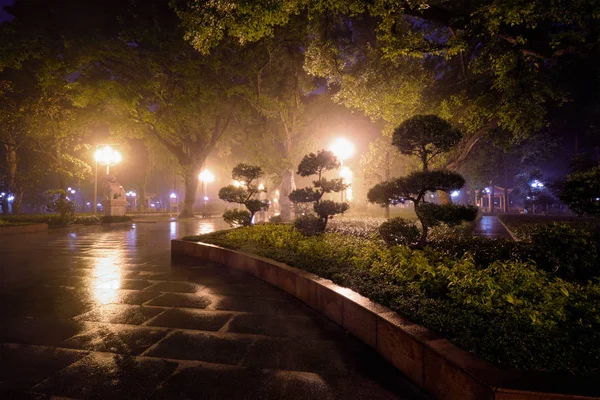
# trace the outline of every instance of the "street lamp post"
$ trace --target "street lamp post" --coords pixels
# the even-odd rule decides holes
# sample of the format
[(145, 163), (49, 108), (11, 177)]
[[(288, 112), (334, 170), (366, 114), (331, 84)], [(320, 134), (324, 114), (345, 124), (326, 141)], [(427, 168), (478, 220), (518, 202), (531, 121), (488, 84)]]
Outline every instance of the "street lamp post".
[[(352, 176), (352, 172), (348, 167), (344, 167), (343, 162), (353, 156), (355, 151), (355, 147), (351, 142), (344, 138), (338, 138), (331, 144), (330, 149), (334, 154), (340, 161), (341, 170), (340, 171), (340, 175), (346, 182), (351, 182)], [(351, 197), (351, 193), (349, 189), (341, 191), (340, 195), (341, 197), (341, 201), (344, 202), (346, 197)]]
[(203, 212), (203, 216), (207, 216), (207, 201), (208, 203), (207, 188), (208, 184), (214, 182), (215, 178), (214, 174), (209, 170), (207, 169), (202, 170), (199, 175), (199, 179), (202, 183), (203, 189), (203, 199), (204, 203)]
[[(110, 166), (114, 166), (122, 160), (121, 154), (108, 145), (96, 145), (96, 150), (94, 155), (95, 163), (95, 173), (94, 196), (94, 213), (98, 212), (97, 211), (98, 173), (98, 163), (106, 166), (106, 175), (108, 175)], [(104, 146), (103, 148), (99, 149), (100, 146)]]

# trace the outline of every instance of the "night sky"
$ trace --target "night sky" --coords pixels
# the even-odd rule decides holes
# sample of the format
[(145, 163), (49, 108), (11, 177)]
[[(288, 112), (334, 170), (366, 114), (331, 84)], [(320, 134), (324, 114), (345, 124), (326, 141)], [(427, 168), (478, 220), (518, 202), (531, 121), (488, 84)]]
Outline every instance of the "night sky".
[(12, 5), (14, 2), (14, 0), (0, 0), (0, 22), (2, 22), (11, 19), (11, 15), (4, 11), (4, 6), (8, 5)]

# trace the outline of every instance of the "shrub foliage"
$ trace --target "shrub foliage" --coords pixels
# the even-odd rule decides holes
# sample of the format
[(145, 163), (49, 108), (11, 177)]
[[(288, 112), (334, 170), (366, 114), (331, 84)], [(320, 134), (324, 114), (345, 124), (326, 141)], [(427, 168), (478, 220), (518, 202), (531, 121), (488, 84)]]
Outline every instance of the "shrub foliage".
[(267, 209), (269, 205), (267, 201), (261, 200), (253, 198), (258, 194), (267, 190), (261, 187), (255, 182), (264, 174), (261, 167), (241, 163), (232, 169), (232, 178), (239, 182), (239, 186), (229, 185), (220, 189), (219, 194), (219, 198), (225, 201), (244, 205), (248, 211), (236, 209), (226, 211), (223, 215), (224, 220), (232, 226), (246, 226), (251, 225), (254, 216), (256, 212)]
[(440, 332), (459, 346), (501, 367), (530, 370), (566, 372), (584, 375), (600, 374), (600, 313), (600, 285), (596, 283), (581, 283), (565, 281), (537, 268), (532, 263), (515, 260), (490, 262), (487, 266), (477, 265), (471, 255), (466, 253), (459, 257), (451, 257), (445, 252), (428, 247), (423, 250), (413, 250), (406, 246), (386, 246), (377, 240), (332, 233), (309, 237), (304, 236), (288, 225), (261, 224), (251, 227), (190, 238), (258, 254), (304, 269), (352, 289), (430, 328)]

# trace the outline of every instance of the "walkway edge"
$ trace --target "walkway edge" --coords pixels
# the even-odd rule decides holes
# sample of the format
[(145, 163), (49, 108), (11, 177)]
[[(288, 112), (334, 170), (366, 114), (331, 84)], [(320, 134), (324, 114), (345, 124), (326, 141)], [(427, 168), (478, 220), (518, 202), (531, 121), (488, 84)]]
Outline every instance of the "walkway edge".
[(375, 350), (417, 385), (441, 400), (568, 400), (598, 399), (582, 393), (582, 383), (580, 379), (564, 376), (556, 377), (541, 373), (524, 373), (502, 370), (457, 347), (438, 334), (409, 320), (384, 306), (380, 305), (349, 289), (339, 286), (328, 280), (307, 272), (270, 259), (209, 244), (177, 240), (171, 240), (171, 255), (193, 257), (218, 263), (243, 271), (277, 287), (302, 301), (343, 328)]
[(513, 233), (511, 229), (509, 229), (503, 221), (497, 216), (495, 217), (506, 230), (512, 239), (512, 240), (516, 242), (520, 241), (520, 239)]
[(0, 235), (7, 235), (27, 233), (45, 232), (49, 230), (48, 224), (44, 223), (33, 223), (35, 224), (18, 225), (4, 226), (0, 226)]

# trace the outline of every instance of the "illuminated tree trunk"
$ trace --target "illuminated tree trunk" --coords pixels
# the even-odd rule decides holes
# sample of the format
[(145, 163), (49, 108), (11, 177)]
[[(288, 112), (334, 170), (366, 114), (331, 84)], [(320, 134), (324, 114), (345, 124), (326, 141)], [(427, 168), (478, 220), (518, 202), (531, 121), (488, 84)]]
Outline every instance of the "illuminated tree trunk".
[(296, 190), (296, 187), (294, 179), (294, 172), (291, 170), (285, 170), (282, 175), (282, 180), (280, 192), (280, 206), (281, 210), (280, 214), (282, 221), (287, 222), (291, 220), (292, 216), (292, 203), (288, 196), (292, 191)]
[(453, 203), (452, 200), (450, 193), (443, 191), (438, 191), (439, 201), (440, 199), (440, 204), (451, 204)]
[(194, 218), (194, 206), (196, 198), (196, 194), (198, 186), (198, 177), (196, 173), (194, 168), (188, 167), (186, 170), (184, 177), (185, 190), (185, 194), (183, 207), (181, 213), (179, 214), (179, 218)]

